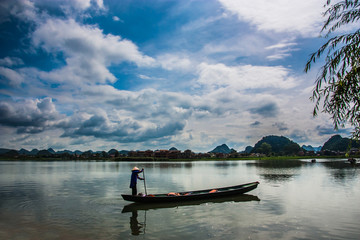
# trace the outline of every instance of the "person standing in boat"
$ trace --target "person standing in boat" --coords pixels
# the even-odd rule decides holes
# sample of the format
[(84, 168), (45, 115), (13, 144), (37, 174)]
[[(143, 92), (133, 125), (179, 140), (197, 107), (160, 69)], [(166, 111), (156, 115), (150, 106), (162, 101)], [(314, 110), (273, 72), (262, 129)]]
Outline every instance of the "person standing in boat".
[(144, 178), (139, 177), (138, 174), (144, 171), (144, 169), (140, 170), (138, 169), (140, 168), (134, 167), (132, 170), (131, 180), (130, 185), (131, 190), (132, 188), (132, 195), (136, 195), (137, 193), (137, 179), (144, 180)]

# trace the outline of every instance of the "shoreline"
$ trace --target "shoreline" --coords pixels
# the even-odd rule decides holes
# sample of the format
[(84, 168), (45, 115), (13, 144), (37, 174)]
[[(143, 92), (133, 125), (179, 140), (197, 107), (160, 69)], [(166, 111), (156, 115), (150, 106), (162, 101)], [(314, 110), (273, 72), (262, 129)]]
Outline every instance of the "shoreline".
[(360, 156), (348, 156), (350, 157), (342, 156), (271, 156), (269, 157), (254, 157), (232, 158), (210, 158), (188, 159), (179, 159), (157, 158), (152, 158), (120, 157), (116, 158), (82, 159), (66, 159), (49, 157), (43, 158), (26, 158), (28, 157), (20, 158), (0, 158), (0, 161), (8, 161), (27, 162), (31, 161), (38, 162), (47, 162), (45, 161), (51, 162), (55, 161), (64, 162), (76, 161), (81, 162), (88, 162), (92, 161), (101, 162), (185, 162), (208, 161), (238, 161), (261, 160), (265, 160), (263, 161), (272, 160), (291, 160), (314, 159), (343, 159), (356, 158), (360, 158)]

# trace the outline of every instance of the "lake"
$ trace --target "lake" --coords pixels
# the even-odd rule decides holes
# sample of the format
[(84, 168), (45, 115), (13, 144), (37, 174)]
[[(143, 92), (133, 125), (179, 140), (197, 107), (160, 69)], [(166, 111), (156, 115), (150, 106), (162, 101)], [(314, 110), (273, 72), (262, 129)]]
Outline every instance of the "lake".
[[(0, 239), (360, 239), (360, 170), (343, 160), (325, 160), (312, 163), (308, 160), (290, 161), (207, 161), (183, 162), (79, 162), (18, 162), (6, 161), (0, 162)], [(148, 194), (187, 191), (229, 186), (256, 181), (260, 182), (258, 188), (242, 196), (206, 202), (193, 202), (188, 204), (136, 205), (123, 201), (121, 193), (131, 193), (129, 186), (131, 170), (134, 166), (145, 169), (146, 185)], [(138, 192), (144, 192), (144, 181), (138, 181)]]

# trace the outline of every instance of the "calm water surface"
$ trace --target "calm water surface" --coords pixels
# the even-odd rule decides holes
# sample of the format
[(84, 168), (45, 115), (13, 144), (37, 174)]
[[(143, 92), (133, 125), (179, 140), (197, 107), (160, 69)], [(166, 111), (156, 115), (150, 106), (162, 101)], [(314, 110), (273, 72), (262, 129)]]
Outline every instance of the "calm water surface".
[[(322, 160), (314, 164), (305, 159), (304, 161), (245, 161), (177, 162), (173, 163), (163, 162), (148, 163), (112, 162), (0, 162), (0, 239), (230, 239), (360, 239), (360, 168), (351, 166), (343, 160), (339, 161)], [(135, 205), (121, 199), (121, 193), (130, 193), (129, 184), (131, 170), (135, 165), (145, 169), (147, 193), (163, 193), (229, 186), (255, 181), (260, 181), (258, 188), (243, 196), (208, 202), (194, 202), (183, 205)], [(138, 183), (138, 191), (144, 192), (143, 181)]]

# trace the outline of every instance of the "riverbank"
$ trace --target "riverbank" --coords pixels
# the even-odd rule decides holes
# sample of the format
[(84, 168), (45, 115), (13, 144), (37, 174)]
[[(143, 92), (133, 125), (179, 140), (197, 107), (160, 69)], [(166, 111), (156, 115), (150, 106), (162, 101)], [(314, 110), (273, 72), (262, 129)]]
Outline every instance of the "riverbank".
[(354, 159), (360, 158), (360, 156), (351, 156), (347, 157), (343, 156), (279, 156), (257, 157), (252, 157), (230, 158), (204, 158), (172, 159), (165, 158), (143, 157), (128, 157), (106, 158), (95, 158), (83, 159), (79, 158), (75, 159), (67, 159), (51, 157), (31, 157), (25, 156), (23, 157), (11, 158), (5, 157), (0, 159), (0, 161), (85, 161), (83, 162), (90, 161), (117, 162), (152, 162), (157, 161), (164, 162), (168, 161), (169, 162), (177, 162), (182, 161), (180, 162), (203, 161), (235, 161), (258, 160), (286, 160), (315, 159), (341, 159), (356, 158)]

